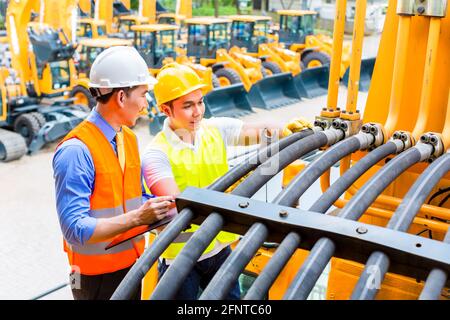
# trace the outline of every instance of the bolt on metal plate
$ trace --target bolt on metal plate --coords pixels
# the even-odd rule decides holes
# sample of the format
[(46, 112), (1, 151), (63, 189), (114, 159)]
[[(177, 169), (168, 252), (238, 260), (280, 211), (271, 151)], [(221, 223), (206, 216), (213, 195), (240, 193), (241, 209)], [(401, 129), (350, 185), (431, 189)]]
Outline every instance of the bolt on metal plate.
[(250, 205), (249, 204), (248, 202), (241, 202), (240, 204), (239, 202), (239, 207), (242, 208), (246, 208)]
[(365, 227), (359, 227), (356, 229), (357, 233), (362, 234), (364, 234), (368, 232), (368, 229)]

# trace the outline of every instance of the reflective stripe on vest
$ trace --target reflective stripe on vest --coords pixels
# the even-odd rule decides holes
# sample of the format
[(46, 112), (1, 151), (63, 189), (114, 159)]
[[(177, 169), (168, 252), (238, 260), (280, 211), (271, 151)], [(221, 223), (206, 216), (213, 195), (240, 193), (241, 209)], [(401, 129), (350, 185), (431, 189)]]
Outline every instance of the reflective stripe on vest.
[[(81, 140), (88, 148), (93, 160), (95, 171), (95, 183), (90, 199), (90, 216), (96, 218), (109, 218), (124, 215), (124, 213), (139, 208), (142, 202), (141, 175), (140, 162), (136, 138), (130, 129), (123, 127), (125, 153), (126, 161), (123, 173), (118, 159), (110, 143), (95, 125), (87, 121), (83, 121), (64, 138), (60, 144), (69, 139), (75, 138)], [(78, 270), (81, 274), (92, 275), (114, 272), (131, 266), (142, 253), (145, 245), (145, 238), (141, 236), (123, 243), (105, 251), (105, 247), (114, 239), (109, 239), (102, 242), (79, 245), (71, 245), (64, 241), (64, 247), (73, 270)]]
[[(225, 143), (218, 129), (214, 127), (202, 126), (203, 133), (200, 138), (198, 151), (195, 152), (188, 148), (175, 148), (168, 142), (164, 132), (158, 133), (152, 142), (152, 145), (166, 153), (169, 159), (177, 186), (181, 192), (188, 186), (193, 186), (201, 188), (208, 186), (228, 171), (228, 167)], [(181, 233), (166, 250), (162, 255), (163, 258), (170, 259), (174, 259), (199, 226), (192, 224), (190, 228)], [(221, 231), (202, 254), (205, 254), (213, 250), (217, 240), (221, 243), (226, 244), (231, 243), (238, 239), (238, 235)]]

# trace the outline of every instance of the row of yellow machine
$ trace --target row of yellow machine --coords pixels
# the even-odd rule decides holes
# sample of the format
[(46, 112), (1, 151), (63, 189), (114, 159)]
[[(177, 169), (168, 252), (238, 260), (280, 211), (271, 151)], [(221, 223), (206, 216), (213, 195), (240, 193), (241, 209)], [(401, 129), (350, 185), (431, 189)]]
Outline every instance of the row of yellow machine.
[[(324, 35), (314, 35), (315, 12), (310, 11), (286, 10), (278, 12), (280, 20), (277, 33), (270, 28), (271, 18), (267, 16), (233, 16), (221, 18), (201, 17), (192, 17), (192, 1), (179, 1), (179, 13), (168, 13), (155, 1), (140, 1), (137, 13), (130, 10), (130, 1), (106, 0), (15, 0), (9, 2), (6, 15), (6, 36), (2, 40), (4, 60), (11, 59), (2, 65), (0, 75), (1, 100), (0, 128), (0, 161), (9, 161), (20, 158), (25, 152), (33, 153), (49, 142), (59, 139), (84, 118), (95, 102), (88, 89), (88, 73), (95, 57), (107, 47), (118, 45), (132, 45), (138, 50), (148, 64), (150, 72), (155, 75), (164, 64), (174, 60), (192, 67), (206, 84), (206, 116), (226, 115), (237, 116), (251, 112), (256, 108), (273, 108), (297, 102), (303, 97), (310, 98), (326, 93), (329, 75), (329, 65), (332, 48), (332, 39)], [(151, 134), (159, 131), (164, 117), (149, 94), (149, 113)], [(345, 47), (339, 75), (342, 79), (349, 64), (349, 48)]]

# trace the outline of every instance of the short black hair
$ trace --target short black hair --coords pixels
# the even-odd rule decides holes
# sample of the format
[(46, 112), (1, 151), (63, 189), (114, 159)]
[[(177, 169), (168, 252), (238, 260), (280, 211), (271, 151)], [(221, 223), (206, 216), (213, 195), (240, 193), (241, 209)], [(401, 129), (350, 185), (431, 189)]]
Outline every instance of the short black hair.
[(90, 90), (92, 95), (93, 95), (98, 103), (104, 104), (108, 103), (114, 93), (120, 91), (120, 90), (124, 91), (127, 97), (128, 97), (131, 92), (138, 87), (136, 86), (132, 86), (134, 87), (127, 87), (113, 88), (111, 92), (103, 95), (99, 95), (93, 94), (92, 90)]

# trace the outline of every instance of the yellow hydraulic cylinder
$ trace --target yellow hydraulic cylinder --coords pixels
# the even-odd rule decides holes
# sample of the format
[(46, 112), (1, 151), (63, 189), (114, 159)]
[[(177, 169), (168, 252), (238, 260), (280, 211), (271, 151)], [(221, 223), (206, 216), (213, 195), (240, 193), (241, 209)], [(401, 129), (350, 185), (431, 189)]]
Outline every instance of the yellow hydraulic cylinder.
[(177, 0), (176, 5), (176, 14), (185, 16), (187, 18), (192, 18), (192, 0)]
[[(333, 112), (337, 109), (338, 95), (338, 91), (340, 79), (340, 70), (342, 54), (343, 42), (345, 26), (345, 20), (346, 8), (347, 0), (336, 0), (336, 9), (334, 26), (333, 37), (332, 55), (331, 59), (328, 92), (327, 106), (328, 112)], [(331, 116), (328, 114), (322, 114), (322, 116)], [(340, 112), (337, 112), (336, 117), (339, 116)], [(367, 0), (363, 0), (364, 2)]]
[(384, 127), (388, 136), (391, 136), (395, 130), (400, 118), (401, 110), (403, 95), (405, 94), (404, 90), (404, 83), (407, 81), (406, 76), (406, 72), (408, 52), (408, 48), (411, 20), (411, 16), (400, 16), (397, 37), (397, 43), (395, 55), (391, 95), (389, 109), (389, 116)]
[(448, 102), (447, 106), (445, 122), (444, 126), (444, 130), (442, 132), (443, 141), (445, 150), (449, 150), (450, 148), (450, 91), (449, 93)]
[(152, 24), (156, 23), (156, 1), (144, 0), (139, 0), (139, 16), (147, 17), (150, 21), (148, 23)]
[(438, 131), (441, 129), (436, 127), (434, 119), (436, 119), (436, 113), (441, 113), (436, 109), (438, 108), (442, 109), (443, 106), (432, 106), (432, 97), (436, 68), (438, 64), (437, 56), (438, 54), (439, 38), (441, 27), (441, 18), (432, 17), (430, 20), (430, 24), (424, 73), (420, 105), (419, 112), (413, 134), (413, 135), (417, 142), (420, 136), (427, 131)]
[[(367, 5), (367, 1), (356, 1), (356, 8), (354, 26), (352, 44), (352, 51), (350, 69), (348, 85), (348, 92), (347, 99), (346, 112), (345, 116), (354, 114), (356, 113), (358, 96), (360, 75), (362, 51), (363, 42), (364, 36), (365, 22), (365, 18)], [(357, 120), (361, 117), (357, 115)], [(341, 115), (342, 118), (345, 115)], [(351, 120), (356, 120), (354, 119), (348, 119)]]

